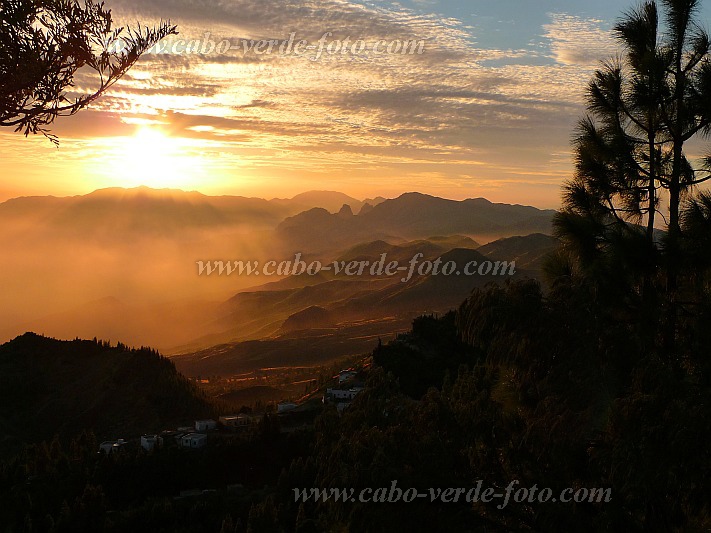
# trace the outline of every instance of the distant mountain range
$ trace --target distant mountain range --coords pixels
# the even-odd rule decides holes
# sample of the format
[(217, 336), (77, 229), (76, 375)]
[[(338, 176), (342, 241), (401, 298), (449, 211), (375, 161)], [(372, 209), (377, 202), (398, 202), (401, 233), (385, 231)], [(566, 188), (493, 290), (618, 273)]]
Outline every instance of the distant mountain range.
[[(287, 217), (312, 208), (338, 209), (345, 203), (361, 206), (365, 203), (338, 192), (314, 191), (298, 195), (291, 199), (276, 199), (270, 200), (237, 196), (210, 196), (197, 192), (188, 192), (171, 189), (152, 189), (145, 186), (130, 189), (114, 188), (98, 190), (87, 195), (67, 197), (40, 196), (15, 198), (0, 204), (0, 223), (10, 223), (21, 226), (40, 225), (49, 228), (55, 232), (120, 239), (137, 233), (144, 237), (158, 235), (168, 236), (193, 229), (219, 228), (246, 224), (258, 226), (275, 226)], [(376, 205), (385, 199), (377, 198), (366, 201), (371, 205)]]
[(489, 238), (536, 233), (550, 233), (553, 211), (524, 206), (492, 203), (485, 199), (449, 200), (418, 193), (406, 193), (394, 199), (384, 201), (363, 213), (355, 215), (348, 208), (333, 214), (322, 208), (315, 208), (285, 219), (278, 227), (278, 235), (295, 250), (308, 250), (312, 252), (330, 251), (370, 240), (416, 239), (436, 235), (464, 234)]
[(406, 283), (399, 282), (400, 277), (350, 276), (323, 270), (320, 274), (269, 278), (240, 276), (197, 276), (196, 260), (282, 260), (299, 251), (309, 261), (319, 258), (322, 262), (377, 261), (382, 255), (403, 265), (420, 252), (422, 261), (441, 258), (458, 262), (492, 260), (517, 261), (518, 276), (537, 276), (544, 257), (557, 243), (549, 234), (553, 212), (520, 205), (495, 204), (483, 199), (450, 200), (409, 192), (393, 199), (376, 198), (359, 200), (338, 192), (312, 191), (291, 198), (270, 200), (232, 196), (211, 197), (199, 193), (141, 187), (134, 189), (103, 189), (87, 195), (64, 198), (32, 197), (14, 199), (0, 204), (0, 245), (5, 259), (0, 267), (0, 291), (6, 300), (0, 310), (0, 342), (30, 330), (60, 338), (101, 338), (160, 348), (165, 353), (190, 353), (224, 344), (281, 339), (280, 347), (288, 345), (290, 336), (302, 338), (311, 330), (339, 331), (340, 342), (364, 324), (383, 324), (369, 329), (383, 335), (398, 331), (419, 313), (446, 311), (458, 305), (472, 289), (493, 280), (483, 276), (415, 276)]
[(375, 198), (360, 201), (341, 193), (329, 191), (312, 191), (287, 199), (269, 200), (236, 196), (208, 196), (197, 192), (139, 187), (131, 189), (102, 189), (86, 195), (69, 197), (20, 197), (0, 203), (0, 225), (11, 224), (20, 231), (31, 228), (48, 231), (55, 235), (95, 236), (113, 241), (141, 237), (161, 236), (170, 238), (191, 230), (215, 229), (243, 225), (278, 228), (278, 234), (305, 252), (316, 252), (325, 247), (336, 249), (379, 238), (414, 239), (451, 234), (497, 236), (526, 235), (534, 232), (549, 233), (553, 211), (518, 205), (495, 204), (481, 198), (455, 201), (418, 193), (406, 193), (394, 199)]

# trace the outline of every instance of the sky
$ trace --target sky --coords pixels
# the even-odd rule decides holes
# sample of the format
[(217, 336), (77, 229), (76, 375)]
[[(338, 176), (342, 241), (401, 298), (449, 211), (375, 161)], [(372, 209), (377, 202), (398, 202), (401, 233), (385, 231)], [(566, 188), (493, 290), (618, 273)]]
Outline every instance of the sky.
[[(53, 131), (62, 141), (58, 149), (40, 136), (27, 138), (9, 131), (0, 132), (0, 200), (23, 195), (81, 195), (100, 188), (146, 186), (245, 196), (288, 197), (307, 190), (337, 190), (361, 198), (415, 191), (456, 199), (482, 196), (494, 201), (556, 208), (560, 203), (560, 186), (572, 171), (570, 138), (583, 111), (584, 88), (600, 61), (619, 53), (609, 28), (634, 2), (574, 0), (418, 0), (357, 2), (342, 0), (107, 0), (117, 22), (153, 23), (163, 17), (178, 25), (180, 34), (144, 56), (123, 80), (89, 109), (55, 123)], [(81, 75), (76, 78), (78, 90), (90, 90), (92, 79)], [(299, 53), (281, 46), (293, 36), (292, 42), (304, 41)], [(707, 27), (711, 11), (707, 1), (700, 17)], [(412, 43), (411, 53), (400, 52), (405, 42)], [(273, 40), (271, 54), (260, 40)], [(209, 54), (209, 42), (223, 47)]]

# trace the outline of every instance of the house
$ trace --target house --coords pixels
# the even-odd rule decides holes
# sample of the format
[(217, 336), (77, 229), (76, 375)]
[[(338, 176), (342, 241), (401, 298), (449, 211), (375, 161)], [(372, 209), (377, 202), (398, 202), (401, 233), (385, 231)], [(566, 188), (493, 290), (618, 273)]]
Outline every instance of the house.
[(250, 416), (245, 414), (240, 414), (236, 415), (231, 415), (223, 416), (219, 417), (219, 423), (228, 428), (235, 429), (244, 429), (250, 426), (254, 423), (254, 419)]
[(338, 389), (328, 388), (325, 395), (324, 400), (327, 401), (333, 401), (337, 402), (346, 401), (351, 401), (355, 398), (358, 393), (362, 391), (362, 388), (358, 387), (354, 387), (349, 389)]
[(277, 413), (279, 414), (288, 412), (293, 410), (297, 408), (298, 404), (290, 402), (283, 402), (278, 404), (277, 409)]
[(125, 439), (119, 439), (116, 441), (105, 441), (100, 444), (99, 449), (99, 453), (104, 453), (107, 455), (119, 452), (126, 443)]
[(159, 435), (143, 435), (140, 440), (140, 444), (143, 449), (147, 451), (151, 451), (155, 449), (159, 444), (159, 442), (163, 440), (157, 436)]
[(202, 432), (217, 429), (217, 421), (209, 419), (207, 420), (199, 420), (195, 422), (195, 431)]
[(183, 436), (181, 440), (181, 446), (184, 448), (197, 449), (205, 447), (207, 443), (207, 435), (199, 433), (192, 433)]

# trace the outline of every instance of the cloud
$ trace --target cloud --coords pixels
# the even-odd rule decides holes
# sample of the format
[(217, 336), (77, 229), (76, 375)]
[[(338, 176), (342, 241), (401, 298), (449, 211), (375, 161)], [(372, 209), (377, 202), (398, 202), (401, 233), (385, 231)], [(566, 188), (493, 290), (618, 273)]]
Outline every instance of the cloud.
[[(521, 167), (528, 166), (531, 174), (559, 176), (567, 164), (558, 155), (566, 151), (573, 122), (582, 110), (582, 92), (598, 61), (615, 52), (603, 22), (560, 13), (550, 15), (549, 22), (539, 29), (541, 42), (524, 49), (491, 49), (476, 43), (476, 35), (460, 21), (384, 3), (365, 5), (344, 0), (169, 0), (152, 1), (114, 0), (112, 4), (117, 20), (149, 22), (163, 16), (178, 24), (183, 40), (208, 37), (217, 42), (226, 39), (236, 46), (224, 54), (147, 54), (108, 96), (98, 101), (92, 114), (57, 123), (57, 133), (65, 137), (65, 147), (74, 138), (127, 135), (143, 121), (156, 121), (171, 135), (209, 142), (206, 154), (219, 153), (219, 164), (227, 168), (251, 169), (260, 175), (281, 176), (306, 172), (328, 174), (352, 170), (344, 179), (354, 176), (358, 170), (392, 176), (423, 162), (453, 166), (456, 160), (467, 169), (452, 169), (453, 184), (469, 179), (474, 185), (488, 163), (489, 180), (511, 176), (511, 159), (521, 158)], [(247, 53), (240, 43), (250, 39), (288, 39), (291, 33), (315, 46), (327, 31), (332, 33), (327, 42), (346, 39), (363, 40), (367, 48), (362, 54), (323, 54), (319, 61), (312, 61), (316, 48), (303, 56)], [(422, 40), (425, 48), (422, 54), (375, 54), (372, 49), (375, 42)], [(89, 87), (91, 80), (79, 77), (79, 87)], [(88, 128), (88, 120), (99, 120)]]
[(604, 21), (593, 19), (586, 19), (561, 13), (551, 14), (551, 23), (544, 26), (545, 37), (550, 40), (551, 55), (557, 63), (565, 65), (575, 65), (587, 67), (599, 65), (600, 61), (614, 55), (616, 51), (615, 43), (609, 30), (605, 28)]

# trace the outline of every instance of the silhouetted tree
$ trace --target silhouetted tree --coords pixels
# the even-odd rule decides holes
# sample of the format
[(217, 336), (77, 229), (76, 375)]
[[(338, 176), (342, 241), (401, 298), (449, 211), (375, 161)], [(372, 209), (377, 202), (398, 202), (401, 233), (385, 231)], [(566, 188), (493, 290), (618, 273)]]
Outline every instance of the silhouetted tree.
[[(86, 0), (82, 5), (76, 0), (3, 0), (0, 10), (0, 126), (13, 127), (27, 135), (41, 133), (56, 143), (58, 138), (49, 134), (45, 126), (53, 123), (56, 117), (74, 114), (98, 98), (126, 73), (146, 50), (168, 35), (177, 33), (175, 26), (163, 22), (156, 28), (113, 28), (112, 12), (104, 8), (104, 4)], [(95, 71), (97, 87), (89, 94), (74, 93), (75, 76), (81, 71)]]
[[(575, 141), (576, 174), (564, 187), (564, 208), (555, 219), (556, 229), (577, 265), (567, 271), (595, 278), (620, 297), (624, 286), (642, 295), (641, 308), (650, 307), (653, 280), (664, 266), (666, 275), (662, 283), (668, 306), (666, 342), (668, 348), (673, 345), (680, 259), (682, 200), (692, 194), (693, 188), (711, 178), (711, 166), (708, 158), (697, 167), (686, 157), (685, 144), (691, 139), (709, 131), (711, 123), (711, 72), (709, 36), (695, 20), (699, 2), (695, 0), (662, 0), (664, 25), (662, 30), (657, 2), (648, 2), (628, 13), (614, 28), (615, 36), (624, 47), (624, 54), (620, 59), (609, 61), (596, 73), (587, 90), (588, 115), (580, 121)], [(662, 191), (669, 200), (666, 236), (661, 247), (655, 234)]]

